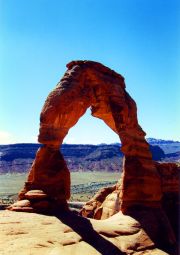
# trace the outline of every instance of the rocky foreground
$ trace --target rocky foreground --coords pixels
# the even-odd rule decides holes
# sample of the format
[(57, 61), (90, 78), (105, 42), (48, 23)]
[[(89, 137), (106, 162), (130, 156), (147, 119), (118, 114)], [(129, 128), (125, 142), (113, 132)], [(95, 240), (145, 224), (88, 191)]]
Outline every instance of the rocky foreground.
[[(72, 212), (55, 216), (48, 216), (39, 214), (31, 213), (4, 211), (0, 211), (0, 255), (12, 255), (16, 254), (21, 255), (70, 255), (99, 255), (97, 254), (110, 255), (128, 254), (139, 255), (144, 254), (151, 255), (163, 255), (168, 254), (157, 248), (158, 244), (157, 245), (153, 239), (153, 233), (151, 230), (151, 238), (148, 234), (147, 230), (143, 229), (143, 223), (142, 223), (130, 216), (124, 215), (120, 212), (108, 219), (104, 220), (95, 220), (81, 217)], [(150, 225), (154, 219), (152, 211), (151, 215), (151, 219), (145, 218), (146, 221), (150, 220)]]
[[(83, 206), (79, 214), (75, 211), (71, 211), (67, 208), (62, 213), (62, 209), (54, 212), (53, 216), (47, 215), (48, 208), (54, 204), (48, 202), (48, 196), (42, 191), (28, 191), (25, 195), (26, 200), (20, 200), (9, 207), (10, 211), (0, 211), (0, 254), (4, 255), (8, 254), (29, 255), (53, 255), (80, 254), (91, 255), (95, 254), (112, 255), (125, 254), (129, 255), (154, 254), (159, 255), (163, 254), (178, 255), (178, 240), (179, 232), (178, 228), (179, 180), (179, 167), (175, 164), (163, 164), (155, 163), (161, 177), (163, 195), (161, 207), (156, 207), (152, 208), (141, 205), (137, 205), (130, 208), (123, 214), (120, 207), (119, 193), (122, 187), (121, 179), (116, 185), (109, 187), (100, 189), (96, 195)], [(31, 212), (26, 213), (22, 211)], [(35, 211), (40, 213), (33, 213)]]

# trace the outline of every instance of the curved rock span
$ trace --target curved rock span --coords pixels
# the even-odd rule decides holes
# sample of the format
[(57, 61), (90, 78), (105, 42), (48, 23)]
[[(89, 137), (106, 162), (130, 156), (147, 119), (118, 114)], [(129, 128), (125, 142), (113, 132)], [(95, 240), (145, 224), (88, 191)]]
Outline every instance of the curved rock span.
[(150, 151), (149, 146), (145, 139), (145, 133), (138, 124), (136, 104), (125, 89), (125, 85), (124, 78), (119, 74), (99, 63), (91, 61), (74, 61), (67, 64), (67, 70), (63, 77), (52, 92), (48, 96), (43, 107), (40, 117), (40, 128), (38, 140), (44, 145), (38, 151), (24, 188), (19, 195), (20, 199), (26, 198), (25, 193), (30, 190), (42, 190), (46, 193), (52, 202), (62, 208), (66, 208), (66, 201), (70, 196), (70, 173), (59, 149), (70, 128), (74, 126), (80, 118), (90, 106), (92, 116), (102, 119), (119, 137), (122, 143), (121, 149), (125, 156), (124, 160), (123, 179), (122, 189), (120, 193), (121, 209), (124, 210), (128, 207), (134, 204), (141, 204), (156, 207), (158, 207), (162, 194), (159, 176)]

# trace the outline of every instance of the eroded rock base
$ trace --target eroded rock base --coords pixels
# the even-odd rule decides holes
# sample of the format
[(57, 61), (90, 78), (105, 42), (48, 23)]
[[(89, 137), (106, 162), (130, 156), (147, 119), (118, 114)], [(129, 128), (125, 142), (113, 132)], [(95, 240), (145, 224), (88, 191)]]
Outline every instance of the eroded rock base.
[(48, 196), (44, 191), (40, 190), (31, 190), (24, 193), (23, 194), (23, 199), (16, 202), (8, 207), (7, 209), (11, 211), (21, 212), (40, 213), (52, 215), (56, 214), (58, 212), (65, 212), (69, 210), (67, 202), (65, 199), (57, 200), (54, 198)]

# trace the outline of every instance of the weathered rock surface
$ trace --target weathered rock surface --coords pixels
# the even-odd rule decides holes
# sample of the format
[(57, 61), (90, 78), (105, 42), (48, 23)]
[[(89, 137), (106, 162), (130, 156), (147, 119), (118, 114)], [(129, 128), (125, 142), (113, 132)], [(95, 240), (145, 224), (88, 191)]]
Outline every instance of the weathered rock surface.
[(25, 197), (28, 199), (32, 199), (39, 200), (47, 198), (47, 194), (46, 194), (41, 190), (32, 190), (28, 191), (26, 194), (25, 192)]
[[(162, 201), (162, 206), (166, 214), (167, 215), (178, 241), (180, 234), (180, 164), (170, 163), (164, 163), (160, 164), (156, 162), (156, 165), (161, 177), (162, 189), (163, 194)], [(180, 246), (179, 248), (179, 253), (180, 251)]]
[(98, 219), (97, 215), (95, 218), (95, 214), (105, 200), (108, 195), (113, 193), (114, 190), (116, 190), (116, 185), (113, 185), (115, 186), (103, 188), (98, 191), (95, 195), (95, 196), (90, 199), (83, 207), (80, 213), (81, 215), (85, 217), (94, 218)]
[(168, 255), (162, 250), (157, 248), (155, 240), (151, 239), (147, 232), (143, 230), (142, 226), (137, 220), (130, 216), (123, 215), (121, 212), (108, 219), (99, 221), (97, 220), (90, 220), (76, 215), (72, 213), (64, 215), (62, 214), (55, 217), (35, 214), (29, 214), (21, 212), (0, 211), (0, 251), (1, 255), (12, 255), (16, 254), (21, 255), (73, 255), (78, 255), (82, 254), (89, 255), (97, 255), (101, 254), (106, 255), (118, 255), (122, 254), (145, 255)]
[(21, 200), (16, 202), (12, 205), (9, 206), (8, 209), (13, 211), (22, 212), (33, 212), (34, 210), (29, 200), (25, 199), (27, 200)]
[[(154, 162), (160, 175), (161, 183), (161, 188), (163, 196), (162, 195), (161, 206), (168, 212), (168, 215), (172, 214), (177, 217), (172, 217), (177, 224), (172, 224), (177, 226), (178, 218), (178, 212), (180, 188), (180, 166), (175, 163), (162, 163)], [(110, 217), (104, 215), (103, 211), (106, 206), (106, 212), (113, 215), (114, 214), (121, 209), (119, 195), (120, 197), (122, 186), (122, 180), (120, 179), (118, 183), (114, 186), (101, 189), (97, 193), (94, 197), (85, 204), (80, 212), (82, 216), (95, 218), (97, 219), (106, 218)], [(109, 213), (107, 211), (109, 207)]]
[[(161, 177), (161, 187), (163, 194), (161, 202), (161, 209), (157, 208), (147, 210), (147, 208), (143, 207), (132, 207), (125, 212), (129, 215), (134, 215), (132, 216), (136, 218), (137, 213), (144, 217), (149, 218), (144, 225), (145, 230), (148, 226), (152, 229), (150, 231), (156, 227), (161, 229), (160, 234), (161, 238), (163, 235), (164, 241), (167, 237), (167, 239), (164, 243), (164, 248), (169, 243), (176, 243), (176, 247), (179, 239), (180, 213), (179, 215), (180, 209), (179, 205), (180, 197), (180, 165), (173, 163), (161, 163), (155, 162), (156, 165)], [(120, 180), (116, 186), (105, 188), (101, 190), (89, 201), (84, 205), (80, 212), (81, 215), (85, 217), (91, 217), (95, 219), (106, 219), (120, 211), (120, 207), (119, 196), (121, 188), (122, 188)], [(158, 232), (157, 228), (154, 232)], [(171, 254), (179, 254), (174, 252)], [(140, 216), (138, 217), (141, 222)], [(177, 247), (173, 249), (178, 249)], [(179, 249), (180, 252), (180, 246)]]

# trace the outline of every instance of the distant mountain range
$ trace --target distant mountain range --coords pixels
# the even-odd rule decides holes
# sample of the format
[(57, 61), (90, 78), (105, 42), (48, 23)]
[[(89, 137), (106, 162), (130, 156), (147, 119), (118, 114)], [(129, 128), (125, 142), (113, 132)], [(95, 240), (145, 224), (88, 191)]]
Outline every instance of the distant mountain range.
[[(122, 161), (123, 155), (120, 149), (121, 145), (117, 143), (118, 144), (107, 144), (93, 145), (71, 144), (62, 144), (61, 149), (70, 171), (79, 171), (83, 172), (88, 171), (110, 171), (117, 172), (122, 166)], [(0, 145), (0, 174), (7, 173), (20, 173), (27, 172), (30, 167), (35, 156), (37, 149), (42, 145), (38, 144), (31, 144), (23, 143), (25, 144), (20, 144)], [(175, 162), (180, 162), (180, 142), (176, 141), (162, 140), (152, 138), (148, 138), (147, 141), (149, 142), (151, 151), (153, 156), (153, 159), (158, 161)]]
[(179, 152), (180, 150), (180, 143), (179, 141), (167, 140), (158, 139), (152, 138), (147, 138), (148, 143), (151, 145), (155, 145), (159, 146), (164, 150), (165, 154)]

